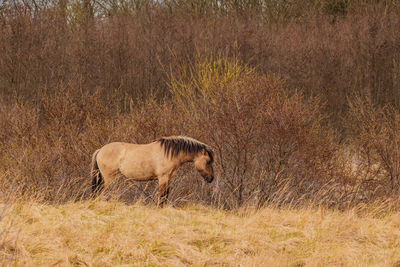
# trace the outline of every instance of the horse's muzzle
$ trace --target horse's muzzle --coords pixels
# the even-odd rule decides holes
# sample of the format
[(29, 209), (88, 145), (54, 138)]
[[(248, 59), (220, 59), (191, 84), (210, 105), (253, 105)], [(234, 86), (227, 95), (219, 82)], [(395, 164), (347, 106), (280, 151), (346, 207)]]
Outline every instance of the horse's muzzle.
[(209, 183), (210, 183), (214, 180), (214, 176), (212, 175), (205, 177), (205, 180)]

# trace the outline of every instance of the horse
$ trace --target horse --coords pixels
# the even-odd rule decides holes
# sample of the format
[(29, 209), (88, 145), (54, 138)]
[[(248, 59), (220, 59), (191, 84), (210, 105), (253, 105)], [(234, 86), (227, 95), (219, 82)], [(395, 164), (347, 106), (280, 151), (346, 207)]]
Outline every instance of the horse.
[(207, 145), (193, 138), (185, 136), (171, 136), (160, 138), (148, 144), (138, 144), (119, 142), (108, 143), (93, 153), (91, 164), (92, 190), (93, 194), (98, 194), (105, 187), (109, 186), (113, 180), (122, 176), (128, 179), (139, 181), (146, 181), (158, 179), (159, 187), (159, 191), (158, 206), (162, 208), (167, 201), (170, 189), (170, 185), (179, 167), (183, 164), (189, 162), (193, 162), (195, 167), (206, 182), (211, 183), (214, 179), (213, 162), (214, 164), (214, 154), (212, 149)]

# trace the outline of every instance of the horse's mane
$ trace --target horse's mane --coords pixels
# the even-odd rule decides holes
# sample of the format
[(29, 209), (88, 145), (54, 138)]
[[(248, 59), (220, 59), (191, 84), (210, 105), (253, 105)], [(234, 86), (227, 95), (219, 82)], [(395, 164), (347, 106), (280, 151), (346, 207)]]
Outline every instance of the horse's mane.
[(175, 157), (181, 152), (189, 154), (194, 154), (204, 150), (207, 152), (212, 163), (214, 161), (214, 157), (213, 152), (209, 147), (209, 146), (193, 138), (185, 136), (170, 136), (168, 137), (163, 137), (157, 140), (161, 145), (167, 157)]

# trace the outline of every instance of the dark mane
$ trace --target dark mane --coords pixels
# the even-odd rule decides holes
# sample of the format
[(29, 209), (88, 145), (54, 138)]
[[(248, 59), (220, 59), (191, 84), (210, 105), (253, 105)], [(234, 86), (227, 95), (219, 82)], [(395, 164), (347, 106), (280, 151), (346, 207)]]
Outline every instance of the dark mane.
[(214, 160), (213, 151), (205, 144), (195, 139), (189, 137), (183, 136), (171, 136), (169, 137), (163, 137), (157, 140), (161, 145), (167, 157), (176, 157), (180, 153), (194, 154), (205, 150), (209, 156), (212, 163)]

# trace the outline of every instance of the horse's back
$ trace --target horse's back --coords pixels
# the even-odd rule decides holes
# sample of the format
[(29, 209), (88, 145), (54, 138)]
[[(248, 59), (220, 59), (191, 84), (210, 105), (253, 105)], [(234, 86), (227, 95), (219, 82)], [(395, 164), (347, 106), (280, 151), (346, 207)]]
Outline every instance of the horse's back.
[(99, 151), (97, 157), (98, 160), (105, 160), (109, 162), (115, 160), (119, 160), (120, 158), (124, 153), (126, 144), (121, 142), (115, 142), (104, 145)]

